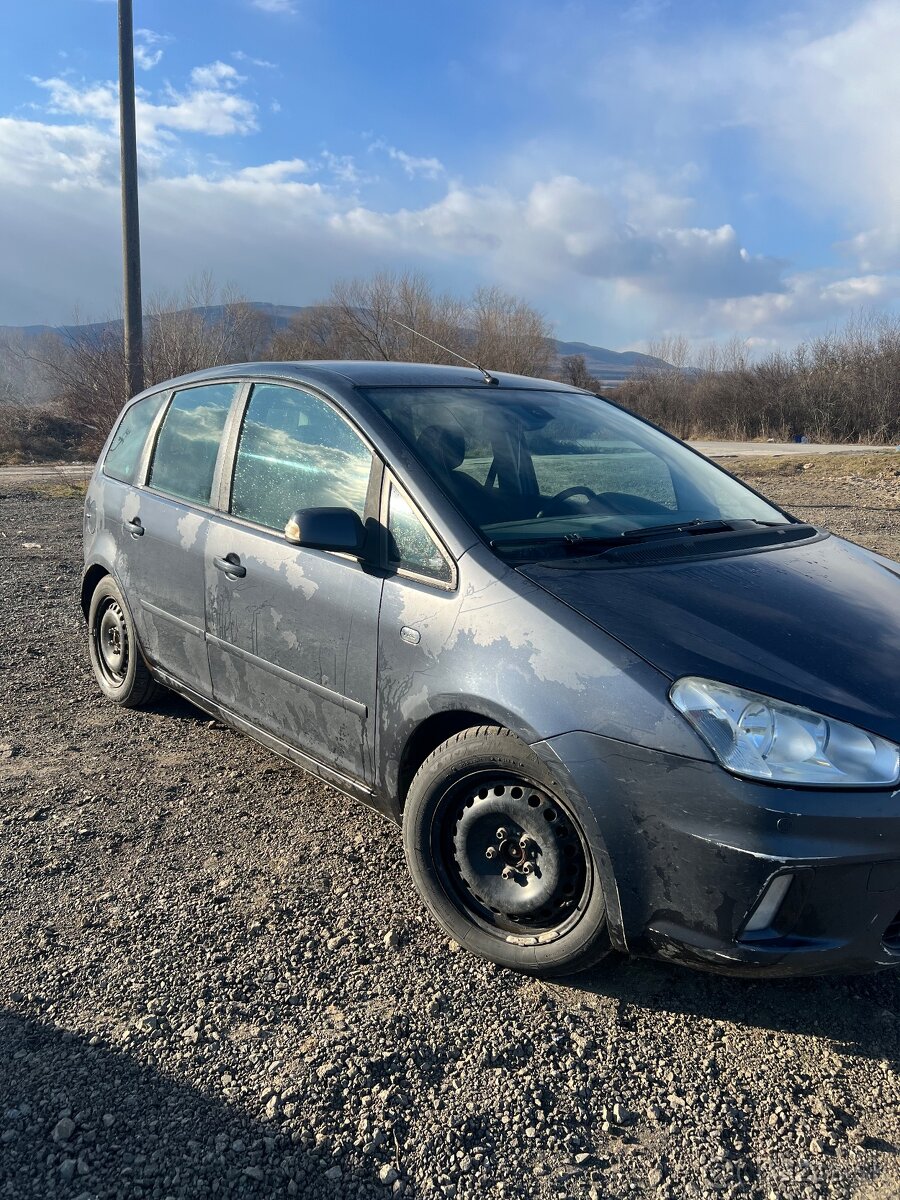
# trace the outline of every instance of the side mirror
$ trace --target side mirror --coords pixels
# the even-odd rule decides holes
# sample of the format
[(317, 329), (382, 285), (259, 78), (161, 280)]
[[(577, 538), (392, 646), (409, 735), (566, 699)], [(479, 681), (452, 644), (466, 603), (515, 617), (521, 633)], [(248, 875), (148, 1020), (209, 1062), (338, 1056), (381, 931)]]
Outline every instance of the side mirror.
[(291, 544), (313, 549), (344, 552), (358, 555), (362, 553), (365, 540), (365, 529), (359, 516), (349, 508), (337, 507), (313, 507), (296, 511), (288, 521), (284, 529), (284, 537)]

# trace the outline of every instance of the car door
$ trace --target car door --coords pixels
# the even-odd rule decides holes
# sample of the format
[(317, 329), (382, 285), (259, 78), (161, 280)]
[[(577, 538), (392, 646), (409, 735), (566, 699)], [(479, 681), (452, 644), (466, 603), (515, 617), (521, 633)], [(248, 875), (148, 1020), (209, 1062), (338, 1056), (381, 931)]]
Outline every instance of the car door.
[(156, 432), (145, 486), (130, 491), (121, 514), (130, 539), (128, 595), (144, 654), (156, 667), (204, 697), (210, 697), (212, 688), (205, 638), (205, 591), (204, 554), (217, 482), (221, 438), (239, 385), (235, 383), (205, 383), (174, 391)]
[(359, 434), (331, 403), (306, 389), (278, 382), (256, 382), (252, 386), (237, 438), (227, 512), (211, 519), (206, 545), (207, 631), (214, 698), (225, 708), (345, 776), (370, 783), (373, 778), (378, 615), (383, 579), (353, 556), (298, 547), (287, 542), (282, 531), (289, 518), (297, 509), (321, 506), (347, 506), (365, 520), (372, 476), (377, 460)]

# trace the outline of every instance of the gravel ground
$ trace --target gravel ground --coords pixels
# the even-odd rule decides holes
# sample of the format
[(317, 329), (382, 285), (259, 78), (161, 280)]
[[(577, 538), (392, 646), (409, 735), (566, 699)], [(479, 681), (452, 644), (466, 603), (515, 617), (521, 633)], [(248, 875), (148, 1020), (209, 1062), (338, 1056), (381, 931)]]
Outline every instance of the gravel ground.
[[(896, 974), (762, 983), (728, 980), (656, 963), (616, 959), (571, 982), (544, 984), (500, 971), (459, 951), (432, 927), (411, 890), (395, 828), (174, 698), (150, 713), (123, 712), (102, 701), (89, 676), (77, 595), (80, 547), (78, 499), (0, 496), (0, 905), (0, 1197), (460, 1197), (855, 1197), (880, 1200), (900, 1196), (900, 979)], [(804, 478), (793, 501), (821, 506), (830, 525), (900, 557), (900, 521), (881, 502), (842, 508), (854, 485), (825, 494)], [(786, 505), (791, 479), (765, 484)]]

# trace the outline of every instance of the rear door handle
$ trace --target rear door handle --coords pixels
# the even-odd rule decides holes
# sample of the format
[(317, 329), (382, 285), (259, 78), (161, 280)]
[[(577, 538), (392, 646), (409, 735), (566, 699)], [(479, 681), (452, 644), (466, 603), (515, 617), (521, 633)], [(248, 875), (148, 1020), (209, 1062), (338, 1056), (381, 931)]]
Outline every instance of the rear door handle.
[(135, 518), (134, 520), (123, 522), (125, 529), (129, 531), (132, 537), (136, 537), (143, 536), (145, 531), (139, 518)]
[(239, 556), (235, 552), (223, 557), (214, 557), (213, 561), (216, 568), (232, 578), (241, 578), (246, 576), (246, 568), (240, 562)]

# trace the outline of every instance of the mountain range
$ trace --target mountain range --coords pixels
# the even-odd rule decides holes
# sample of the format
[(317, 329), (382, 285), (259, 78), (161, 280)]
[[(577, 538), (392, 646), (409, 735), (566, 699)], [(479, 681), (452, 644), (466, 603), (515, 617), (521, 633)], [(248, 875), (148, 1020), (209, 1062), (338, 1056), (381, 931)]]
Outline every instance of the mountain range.
[[(600, 346), (583, 342), (553, 339), (557, 354), (561, 357), (576, 355), (583, 355), (588, 372), (606, 385), (615, 385), (637, 373), (670, 368), (669, 364), (660, 358), (634, 351), (619, 352)], [(29, 343), (48, 333), (57, 333), (64, 337), (78, 337), (90, 331), (103, 332), (111, 326), (121, 324), (117, 321), (61, 326), (38, 325), (18, 326), (0, 326), (0, 346), (6, 343), (26, 348)], [(251, 301), (252, 306), (268, 316), (276, 329), (288, 326), (294, 317), (304, 311), (303, 307)], [(211, 322), (221, 317), (222, 306), (211, 306), (198, 310)]]

